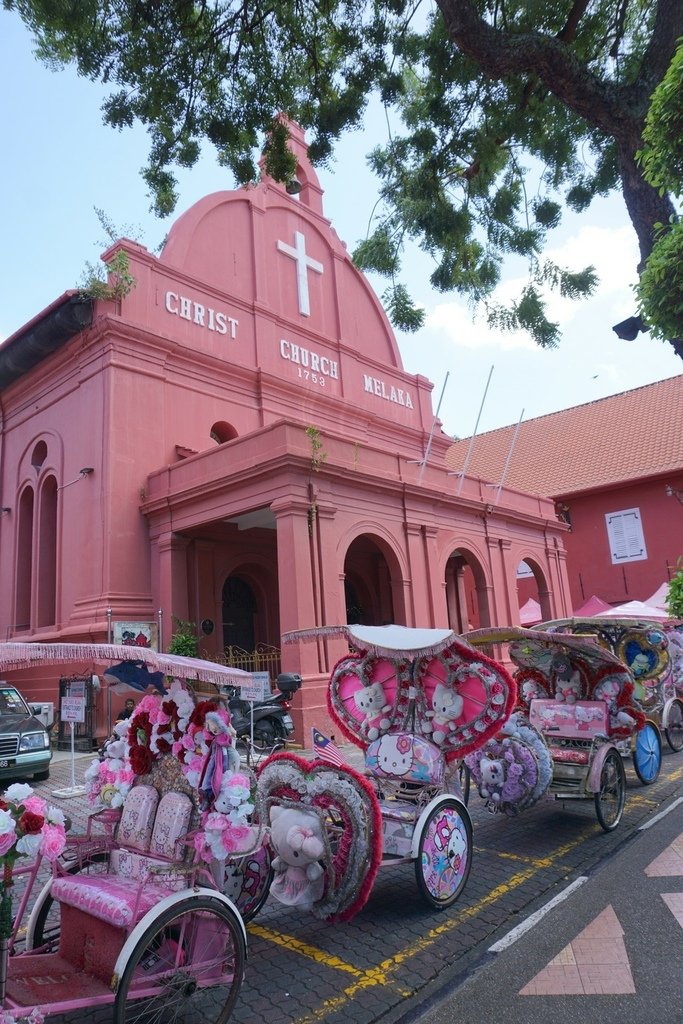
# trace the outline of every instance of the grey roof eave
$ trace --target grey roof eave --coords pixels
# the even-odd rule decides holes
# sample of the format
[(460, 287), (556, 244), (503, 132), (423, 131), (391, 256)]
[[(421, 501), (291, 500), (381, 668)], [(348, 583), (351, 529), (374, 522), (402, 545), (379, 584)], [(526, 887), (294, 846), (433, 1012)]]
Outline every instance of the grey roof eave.
[(93, 299), (83, 296), (80, 292), (68, 291), (8, 339), (0, 347), (0, 390), (8, 387), (92, 323)]

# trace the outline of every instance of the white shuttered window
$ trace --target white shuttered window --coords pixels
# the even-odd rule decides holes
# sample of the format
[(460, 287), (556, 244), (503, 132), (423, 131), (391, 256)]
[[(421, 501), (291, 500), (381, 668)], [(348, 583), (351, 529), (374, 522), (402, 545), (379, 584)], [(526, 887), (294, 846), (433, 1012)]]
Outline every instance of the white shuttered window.
[(605, 517), (612, 564), (616, 564), (647, 559), (647, 555), (640, 512), (639, 508), (632, 508), (611, 513), (607, 513)]

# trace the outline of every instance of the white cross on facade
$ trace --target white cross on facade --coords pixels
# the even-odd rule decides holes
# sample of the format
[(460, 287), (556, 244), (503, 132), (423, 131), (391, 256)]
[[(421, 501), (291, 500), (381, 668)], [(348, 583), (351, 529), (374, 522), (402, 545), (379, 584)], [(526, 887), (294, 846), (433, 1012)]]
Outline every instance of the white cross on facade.
[(277, 242), (277, 247), (280, 252), (295, 260), (296, 264), (298, 299), (300, 315), (310, 316), (310, 305), (307, 273), (309, 269), (319, 274), (323, 274), (323, 264), (306, 255), (304, 233), (295, 231), (295, 246), (293, 247), (279, 240)]

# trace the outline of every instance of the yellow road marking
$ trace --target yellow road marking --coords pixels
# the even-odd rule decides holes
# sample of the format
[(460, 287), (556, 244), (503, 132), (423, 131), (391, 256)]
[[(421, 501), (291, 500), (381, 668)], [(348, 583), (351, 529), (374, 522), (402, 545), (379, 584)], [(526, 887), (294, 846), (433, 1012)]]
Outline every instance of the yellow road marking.
[(357, 976), (361, 976), (363, 972), (335, 956), (330, 955), (315, 947), (302, 942), (293, 936), (271, 930), (250, 922), (247, 927), (248, 932), (264, 940), (283, 947), (332, 968)]
[(588, 832), (594, 830), (592, 825), (583, 830), (579, 837), (566, 844), (566, 846), (558, 848), (552, 855), (542, 858), (525, 857), (525, 856), (504, 851), (499, 851), (488, 848), (474, 847), (474, 852), (478, 854), (485, 854), (497, 857), (500, 859), (507, 859), (530, 865), (540, 869), (553, 866), (585, 838)]
[[(341, 1008), (360, 992), (378, 985), (391, 985), (405, 998), (414, 994), (414, 989), (397, 988), (398, 981), (393, 978), (400, 966), (432, 945), (467, 920), (474, 918), (484, 909), (494, 904), (532, 878), (539, 870), (554, 866), (565, 856), (584, 841), (594, 827), (592, 822), (573, 839), (555, 850), (550, 856), (543, 858), (530, 858), (479, 847), (473, 848), (476, 853), (491, 853), (502, 859), (515, 860), (529, 865), (511, 877), (509, 881), (500, 884), (474, 905), (462, 909), (453, 917), (429, 931), (414, 942), (374, 967), (362, 970), (293, 937), (252, 923), (247, 928), (254, 935), (292, 950), (326, 966), (351, 974), (356, 980), (335, 997), (325, 1001), (313, 1012), (296, 1020), (294, 1024), (315, 1024)], [(629, 792), (629, 805), (657, 804), (659, 801)], [(683, 767), (667, 774), (668, 781), (676, 781), (683, 773)]]

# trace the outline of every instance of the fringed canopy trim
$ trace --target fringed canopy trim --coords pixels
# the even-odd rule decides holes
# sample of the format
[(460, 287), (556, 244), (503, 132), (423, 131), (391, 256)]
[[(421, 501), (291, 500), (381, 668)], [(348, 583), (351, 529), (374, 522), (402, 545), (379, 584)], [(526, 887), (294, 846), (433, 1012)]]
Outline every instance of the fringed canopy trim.
[(108, 664), (127, 660), (142, 662), (154, 670), (180, 679), (199, 680), (217, 685), (239, 685), (252, 679), (250, 673), (204, 660), (157, 652), (151, 649), (124, 645), (85, 643), (44, 644), (40, 643), (9, 643), (0, 643), (0, 670), (7, 671), (29, 668), (37, 664), (56, 665), (75, 663), (85, 663)]
[(397, 625), (377, 626), (367, 626), (343, 624), (291, 631), (282, 635), (282, 643), (287, 644), (327, 637), (342, 637), (356, 650), (362, 653), (391, 658), (438, 654), (450, 647), (460, 637), (449, 629), (417, 628)]

